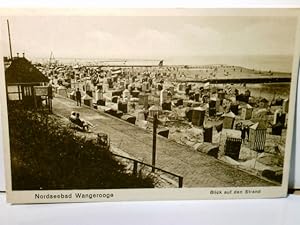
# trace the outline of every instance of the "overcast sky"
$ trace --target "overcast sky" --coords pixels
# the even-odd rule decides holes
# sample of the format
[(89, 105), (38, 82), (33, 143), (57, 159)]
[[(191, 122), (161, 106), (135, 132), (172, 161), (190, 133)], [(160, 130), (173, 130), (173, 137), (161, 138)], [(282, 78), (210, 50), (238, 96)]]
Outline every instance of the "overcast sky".
[[(52, 50), (55, 57), (71, 57), (84, 58), (88, 57), (105, 58), (162, 58), (182, 56), (213, 55), (237, 55), (260, 54), (285, 54), (289, 55), (293, 53), (296, 25), (296, 20), (291, 17), (123, 17), (75, 17), (9, 17), (12, 39), (12, 43), (14, 55), (18, 52), (25, 52), (28, 57), (49, 57)], [(5, 55), (9, 55), (8, 39), (7, 35), (6, 18), (2, 18), (2, 44)]]

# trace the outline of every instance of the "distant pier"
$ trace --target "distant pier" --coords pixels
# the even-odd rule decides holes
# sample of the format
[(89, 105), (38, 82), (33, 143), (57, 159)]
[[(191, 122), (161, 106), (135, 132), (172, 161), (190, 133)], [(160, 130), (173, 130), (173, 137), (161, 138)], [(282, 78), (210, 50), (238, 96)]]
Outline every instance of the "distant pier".
[(208, 82), (212, 84), (216, 84), (233, 83), (258, 83), (290, 83), (291, 81), (291, 77), (285, 76), (281, 76), (283, 77), (259, 77), (239, 78), (222, 78), (202, 79), (188, 79), (182, 80), (178, 79), (177, 82), (186, 83), (206, 83)]

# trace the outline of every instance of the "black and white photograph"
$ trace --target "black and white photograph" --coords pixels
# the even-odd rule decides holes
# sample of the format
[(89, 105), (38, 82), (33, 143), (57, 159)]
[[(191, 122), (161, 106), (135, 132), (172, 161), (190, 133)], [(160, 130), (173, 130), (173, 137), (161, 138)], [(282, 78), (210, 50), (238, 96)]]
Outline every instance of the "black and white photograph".
[(227, 10), (195, 10), (124, 10), (107, 13), (32, 13), (14, 13), (1, 17), (1, 55), (2, 59), (1, 84), (1, 110), (6, 121), (2, 121), (6, 146), (6, 165), (8, 200), (13, 203), (42, 202), (138, 200), (157, 199), (245, 198), (266, 197), (275, 190), (275, 198), (286, 195), (294, 116), (295, 88), (298, 55), (296, 49), (298, 17), (293, 14), (293, 10)]

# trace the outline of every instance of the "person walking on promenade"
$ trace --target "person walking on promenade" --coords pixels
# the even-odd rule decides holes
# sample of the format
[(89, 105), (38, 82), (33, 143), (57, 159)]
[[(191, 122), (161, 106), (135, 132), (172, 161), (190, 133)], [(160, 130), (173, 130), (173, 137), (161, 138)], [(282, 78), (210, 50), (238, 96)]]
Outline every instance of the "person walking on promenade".
[(76, 93), (76, 98), (77, 106), (81, 106), (81, 93), (78, 87)]
[(243, 143), (245, 143), (246, 131), (246, 129), (242, 123), (241, 132), (241, 138)]
[(245, 132), (247, 136), (246, 141), (247, 139), (247, 143), (249, 140), (249, 131), (250, 133), (249, 129), (249, 125), (248, 124), (245, 128)]

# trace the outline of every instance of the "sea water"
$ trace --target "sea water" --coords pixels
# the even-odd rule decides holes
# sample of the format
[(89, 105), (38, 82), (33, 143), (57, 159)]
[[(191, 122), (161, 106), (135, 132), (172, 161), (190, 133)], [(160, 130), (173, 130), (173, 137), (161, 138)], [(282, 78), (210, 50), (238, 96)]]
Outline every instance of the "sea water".
[(165, 61), (165, 65), (172, 64), (176, 65), (180, 64), (193, 65), (200, 65), (219, 64), (223, 64), (237, 66), (245, 67), (251, 69), (269, 71), (269, 70), (279, 72), (292, 72), (293, 57), (290, 55), (207, 55), (205, 56), (183, 57), (177, 57), (167, 58)]
[[(193, 66), (202, 65), (221, 64), (239, 66), (245, 67), (251, 69), (269, 71), (269, 70), (279, 72), (291, 72), (292, 70), (293, 57), (290, 55), (198, 55), (196, 56), (189, 56), (167, 57), (163, 59), (150, 59), (146, 58), (134, 59), (126, 58), (128, 59), (114, 58), (115, 59), (107, 58), (65, 58), (59, 57), (55, 59), (60, 63), (65, 64), (86, 64), (125, 65), (158, 65), (160, 60), (164, 60), (164, 65), (168, 66), (169, 65), (191, 65)], [(33, 62), (42, 62), (46, 63), (50, 60), (47, 58), (33, 58)]]

